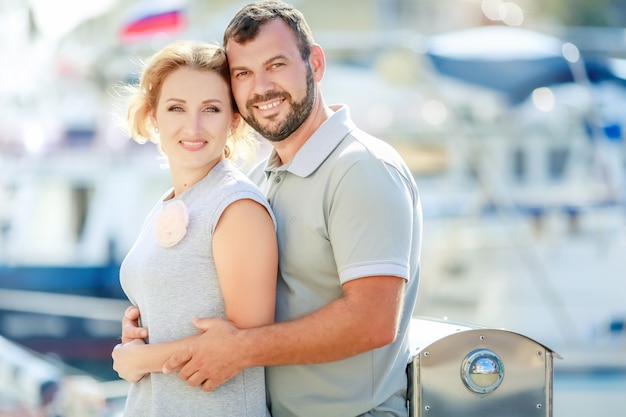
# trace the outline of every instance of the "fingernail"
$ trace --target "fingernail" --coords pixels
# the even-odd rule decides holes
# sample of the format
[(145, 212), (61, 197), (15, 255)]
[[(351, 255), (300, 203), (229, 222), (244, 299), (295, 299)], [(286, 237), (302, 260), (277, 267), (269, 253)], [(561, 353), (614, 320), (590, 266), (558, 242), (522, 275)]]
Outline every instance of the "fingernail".
[(164, 374), (168, 374), (169, 373), (168, 369), (164, 366), (162, 369), (162, 373)]

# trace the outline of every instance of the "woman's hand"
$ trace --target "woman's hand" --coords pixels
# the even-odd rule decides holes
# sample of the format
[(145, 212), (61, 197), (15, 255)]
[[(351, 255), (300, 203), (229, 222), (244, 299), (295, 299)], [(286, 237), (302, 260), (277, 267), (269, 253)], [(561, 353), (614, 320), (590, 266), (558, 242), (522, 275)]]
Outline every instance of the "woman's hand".
[(129, 342), (116, 345), (112, 351), (113, 365), (113, 369), (118, 373), (119, 377), (132, 383), (135, 383), (141, 380), (146, 374), (146, 373), (138, 369), (136, 363), (137, 365), (136, 357), (139, 352), (138, 348), (146, 344), (142, 339), (135, 339)]
[(125, 311), (124, 316), (122, 322), (122, 343), (126, 343), (131, 341), (135, 339), (145, 339), (148, 337), (148, 333), (147, 329), (139, 326), (140, 316), (140, 312), (137, 306), (131, 305)]

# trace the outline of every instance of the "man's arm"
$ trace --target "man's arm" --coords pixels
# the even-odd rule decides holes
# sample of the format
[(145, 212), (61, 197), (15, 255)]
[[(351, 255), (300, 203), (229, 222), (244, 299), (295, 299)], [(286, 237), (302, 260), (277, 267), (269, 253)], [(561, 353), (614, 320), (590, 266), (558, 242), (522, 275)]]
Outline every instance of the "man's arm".
[(405, 280), (398, 277), (381, 276), (356, 279), (343, 284), (344, 296), (322, 308), (297, 320), (256, 328), (238, 329), (223, 320), (207, 319), (197, 320), (197, 326), (206, 332), (172, 356), (164, 365), (163, 372), (179, 371), (179, 376), (193, 386), (202, 385), (203, 390), (212, 390), (237, 374), (245, 367), (321, 363), (339, 360), (389, 344), (395, 339), (402, 309), (403, 292)]

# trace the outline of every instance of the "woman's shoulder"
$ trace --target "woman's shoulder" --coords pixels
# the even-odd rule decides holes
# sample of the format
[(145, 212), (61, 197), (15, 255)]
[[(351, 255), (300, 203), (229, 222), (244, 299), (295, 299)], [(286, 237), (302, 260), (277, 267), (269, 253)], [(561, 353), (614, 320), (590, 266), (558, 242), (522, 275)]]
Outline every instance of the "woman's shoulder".
[(233, 191), (249, 191), (258, 194), (262, 194), (258, 186), (254, 184), (246, 174), (238, 168), (231, 164), (228, 164), (222, 171), (222, 184), (225, 189)]
[(266, 205), (267, 201), (262, 191), (240, 170), (227, 160), (225, 160), (216, 165), (206, 178), (199, 183), (194, 188), (193, 192), (188, 195), (186, 203), (196, 206), (220, 206), (227, 205), (237, 200), (246, 199), (250, 199)]

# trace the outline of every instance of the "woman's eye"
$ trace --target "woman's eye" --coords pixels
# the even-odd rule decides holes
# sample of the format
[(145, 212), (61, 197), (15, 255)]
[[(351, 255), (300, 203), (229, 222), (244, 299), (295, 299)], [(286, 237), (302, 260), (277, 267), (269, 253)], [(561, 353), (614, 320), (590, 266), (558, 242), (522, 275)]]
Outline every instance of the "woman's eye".
[(173, 106), (169, 108), (169, 111), (179, 112), (183, 111), (182, 107), (178, 106)]
[(219, 109), (216, 107), (210, 106), (212, 107), (208, 107), (203, 110), (205, 112), (219, 112)]

